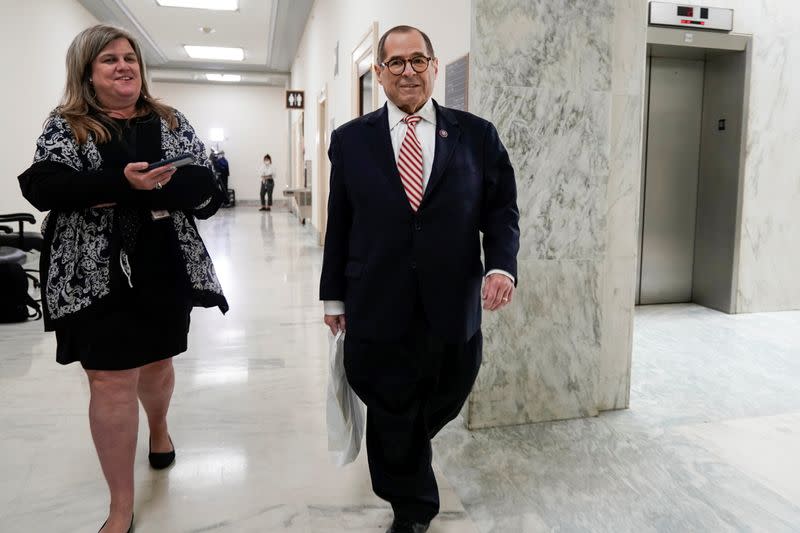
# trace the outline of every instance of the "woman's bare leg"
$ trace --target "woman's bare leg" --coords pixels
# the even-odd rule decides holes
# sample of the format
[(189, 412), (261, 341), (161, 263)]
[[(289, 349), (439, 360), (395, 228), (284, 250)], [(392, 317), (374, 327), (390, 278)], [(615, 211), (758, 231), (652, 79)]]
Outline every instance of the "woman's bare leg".
[(106, 533), (126, 532), (130, 524), (134, 501), (134, 480), (133, 471), (138, 429), (138, 412), (137, 389), (139, 374), (139, 369), (108, 371), (87, 370), (91, 395), (89, 413), (91, 432), (103, 472), (110, 490), (110, 508), (108, 520), (101, 532)]
[(172, 359), (169, 358), (143, 366), (139, 370), (138, 396), (141, 401), (147, 415), (150, 434), (150, 444), (152, 452), (168, 452), (173, 449), (169, 437), (167, 422), (167, 415), (174, 387), (175, 379)]

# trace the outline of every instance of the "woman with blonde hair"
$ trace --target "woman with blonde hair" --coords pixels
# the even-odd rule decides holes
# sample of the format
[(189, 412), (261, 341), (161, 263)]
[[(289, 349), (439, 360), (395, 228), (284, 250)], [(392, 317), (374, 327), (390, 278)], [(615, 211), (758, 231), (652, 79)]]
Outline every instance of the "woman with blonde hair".
[[(45, 329), (56, 333), (58, 363), (80, 362), (88, 377), (90, 393), (89, 414), (91, 433), (110, 492), (110, 511), (101, 533), (130, 532), (133, 526), (134, 484), (133, 476), (140, 400), (146, 413), (149, 427), (149, 462), (154, 469), (168, 468), (175, 460), (175, 450), (167, 425), (167, 414), (174, 385), (172, 357), (186, 351), (190, 312), (193, 306), (229, 308), (194, 220), (209, 218), (225, 198), (216, 184), (202, 143), (183, 114), (153, 98), (148, 89), (140, 47), (128, 31), (100, 24), (78, 34), (67, 51), (67, 82), (62, 102), (51, 114), (37, 143), (33, 165), (18, 177), (23, 194), (38, 210), (49, 211), (42, 228), (46, 243), (40, 260)], [(192, 164), (179, 168), (169, 165), (147, 171), (147, 164), (186, 153), (191, 154)]]

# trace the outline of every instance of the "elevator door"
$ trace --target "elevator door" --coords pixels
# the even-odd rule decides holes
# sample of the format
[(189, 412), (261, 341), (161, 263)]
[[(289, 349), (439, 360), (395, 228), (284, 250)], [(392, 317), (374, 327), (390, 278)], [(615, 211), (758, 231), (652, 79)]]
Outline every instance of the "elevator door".
[(653, 57), (650, 65), (648, 130), (642, 213), (640, 283), (638, 304), (648, 304), (690, 302), (692, 297), (692, 278), (694, 258), (695, 229), (703, 97), (704, 61)]

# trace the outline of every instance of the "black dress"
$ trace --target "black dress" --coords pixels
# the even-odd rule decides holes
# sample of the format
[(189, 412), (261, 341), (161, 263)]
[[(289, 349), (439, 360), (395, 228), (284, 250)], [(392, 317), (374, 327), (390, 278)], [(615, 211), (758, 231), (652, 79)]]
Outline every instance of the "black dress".
[[(112, 277), (115, 281), (111, 294), (101, 306), (56, 329), (57, 343), (57, 361), (63, 365), (78, 361), (87, 370), (119, 370), (136, 368), (186, 352), (192, 302), (186, 273), (180, 270), (175, 232), (170, 219), (154, 220), (148, 207), (138, 207), (137, 213), (140, 224), (130, 261), (132, 274), (129, 282), (116, 260), (111, 262), (115, 271)], [(128, 120), (115, 120), (121, 133), (112, 132), (113, 141), (97, 145), (103, 160), (103, 171), (120, 172), (129, 162), (144, 161), (153, 162), (162, 159), (160, 120), (154, 115)]]

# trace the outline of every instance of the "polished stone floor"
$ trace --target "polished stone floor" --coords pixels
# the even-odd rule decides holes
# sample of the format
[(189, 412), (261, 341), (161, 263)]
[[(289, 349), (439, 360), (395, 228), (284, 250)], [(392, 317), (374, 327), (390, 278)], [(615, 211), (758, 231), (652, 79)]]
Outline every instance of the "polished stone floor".
[[(147, 432), (142, 411), (136, 465), (136, 533), (347, 532), (382, 533), (391, 521), (391, 508), (372, 494), (365, 458), (343, 469), (335, 467), (328, 456), (325, 424), (328, 336), (322, 322), (322, 308), (317, 298), (321, 251), (310, 229), (287, 212), (259, 213), (255, 207), (237, 207), (199, 224), (232, 309), (223, 317), (218, 310), (194, 310), (188, 351), (175, 359), (177, 383), (170, 414), (171, 433), (177, 449), (177, 464), (166, 472), (153, 472), (147, 465)], [(85, 375), (77, 364), (61, 368), (54, 360), (55, 338), (42, 333), (41, 321), (0, 327), (0, 533), (96, 532), (106, 515), (107, 492), (90, 438), (87, 415), (88, 391)], [(451, 487), (442, 478), (442, 512), (430, 530), (435, 533), (477, 533)]]
[(482, 533), (541, 532), (677, 532), (800, 532), (800, 312), (774, 313), (730, 316), (693, 305), (644, 306), (636, 310), (630, 409), (602, 414), (594, 418), (470, 432), (452, 423), (436, 441), (437, 462), (459, 495), (471, 519)]
[[(443, 496), (443, 512), (430, 529), (432, 533), (567, 532), (800, 532), (800, 312), (729, 316), (690, 305), (643, 307), (636, 312), (631, 408), (595, 418), (470, 432), (453, 422), (434, 443)], [(321, 307), (316, 298), (321, 252), (310, 229), (286, 212), (260, 213), (252, 207), (238, 207), (200, 224), (232, 308), (224, 318), (215, 310), (194, 310), (189, 352), (176, 358), (177, 384), (170, 420), (179, 460), (169, 472), (151, 472), (146, 463), (146, 425), (141, 426), (136, 471), (138, 533), (261, 532), (382, 532), (391, 518), (390, 508), (371, 494), (364, 458), (341, 470), (331, 464), (326, 449), (324, 414), (328, 338), (320, 324)], [(54, 362), (54, 337), (41, 333), (41, 322), (0, 327), (0, 532), (95, 532), (105, 516), (106, 490), (88, 433), (86, 379), (78, 366), (61, 367)]]

